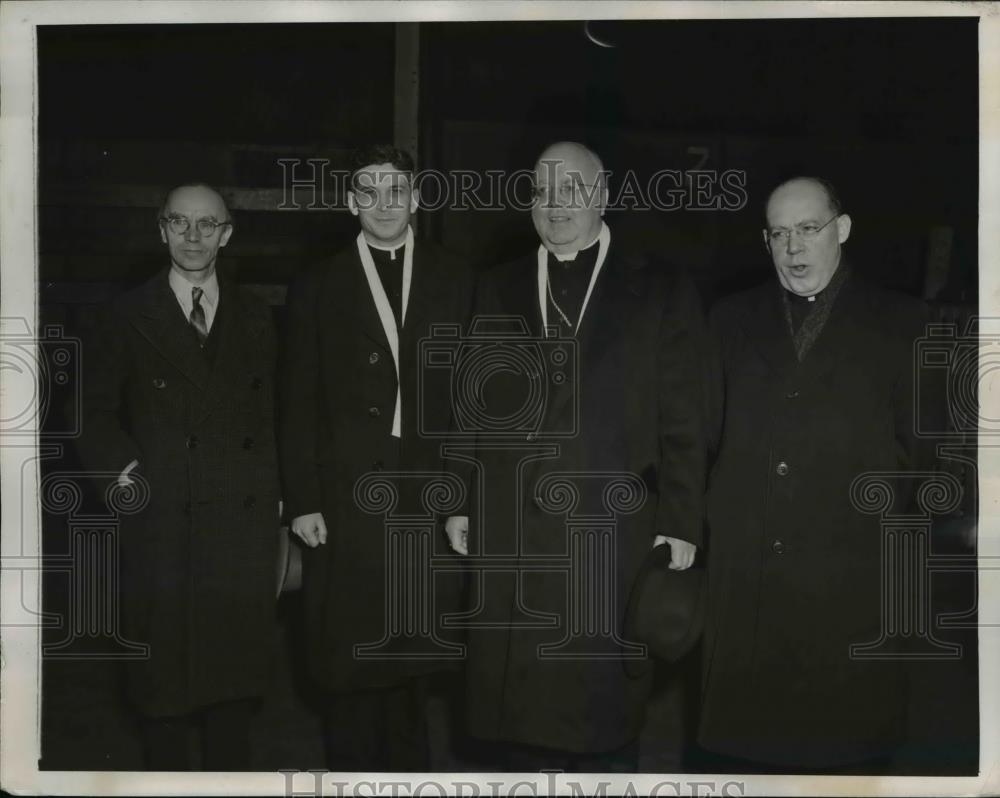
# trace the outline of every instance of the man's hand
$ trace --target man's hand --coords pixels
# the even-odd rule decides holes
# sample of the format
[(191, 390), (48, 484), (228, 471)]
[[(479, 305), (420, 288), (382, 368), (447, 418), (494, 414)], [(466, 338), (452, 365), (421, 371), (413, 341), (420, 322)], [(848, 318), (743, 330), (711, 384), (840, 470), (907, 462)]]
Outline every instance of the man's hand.
[(468, 516), (453, 516), (448, 518), (445, 524), (445, 531), (452, 549), (462, 555), (468, 555), (468, 536), (469, 520)]
[(291, 525), (292, 532), (296, 535), (307, 545), (312, 548), (325, 543), (327, 539), (327, 529), (321, 513), (312, 513), (294, 518)]
[(671, 552), (671, 560), (668, 567), (672, 570), (685, 570), (691, 567), (693, 563), (697, 547), (692, 543), (678, 539), (661, 535), (657, 535), (654, 540), (654, 547), (665, 544), (670, 544)]

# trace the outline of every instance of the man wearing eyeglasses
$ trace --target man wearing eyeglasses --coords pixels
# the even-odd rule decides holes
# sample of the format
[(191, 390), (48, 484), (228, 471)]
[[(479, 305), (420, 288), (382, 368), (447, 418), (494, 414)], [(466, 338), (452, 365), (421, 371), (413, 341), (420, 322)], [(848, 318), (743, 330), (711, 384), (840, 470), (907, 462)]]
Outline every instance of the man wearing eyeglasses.
[(918, 468), (923, 459), (915, 438), (913, 418), (913, 343), (923, 332), (925, 309), (921, 301), (869, 285), (854, 269), (844, 253), (853, 226), (829, 181), (801, 176), (777, 186), (768, 197), (763, 238), (778, 279), (719, 302), (709, 317), (715, 349), (710, 407), (711, 469), (708, 492), (709, 607), (704, 655), (705, 677), (699, 743), (711, 753), (705, 767), (717, 772), (884, 772), (901, 735), (905, 695), (896, 662), (851, 656), (851, 648), (880, 640), (882, 541), (879, 519), (852, 504), (852, 481), (869, 471), (904, 472)]
[(113, 475), (119, 489), (148, 495), (148, 503), (138, 514), (121, 517), (118, 539), (121, 562), (123, 626), (127, 639), (150, 646), (148, 659), (126, 663), (128, 695), (141, 715), (147, 767), (153, 770), (252, 770), (248, 732), (255, 705), (267, 686), (273, 637), (279, 499), (273, 401), (275, 342), (269, 306), (217, 273), (218, 254), (234, 233), (227, 205), (218, 192), (205, 184), (189, 184), (172, 189), (160, 210), (158, 227), (170, 264), (144, 285), (114, 300), (85, 352), (81, 455), (86, 467), (103, 477)]
[[(476, 451), (484, 476), (482, 528), (471, 530), (468, 516), (453, 516), (445, 526), (453, 547), (461, 554), (506, 556), (515, 562), (508, 570), (483, 574), (472, 593), (467, 670), (467, 723), (472, 735), (496, 744), (499, 768), (514, 771), (632, 772), (638, 768), (637, 740), (652, 677), (649, 668), (633, 676), (625, 669), (624, 609), (641, 563), (655, 545), (670, 544), (669, 569), (688, 570), (701, 539), (704, 462), (701, 382), (702, 324), (700, 303), (689, 281), (630, 251), (604, 222), (608, 178), (598, 155), (580, 143), (560, 142), (548, 147), (536, 162), (532, 220), (541, 242), (537, 250), (484, 274), (477, 292), (476, 316), (519, 318), (540, 353), (561, 346), (556, 362), (577, 362), (578, 370), (562, 381), (541, 377), (545, 408), (531, 429), (498, 444), (480, 435)], [(538, 384), (536, 375), (510, 367), (477, 390), (478, 417), (511, 418)], [(638, 506), (616, 515), (605, 486), (613, 479), (638, 480)], [(612, 536), (596, 542), (571, 535), (567, 525), (588, 516), (595, 525), (613, 524)], [(558, 559), (586, 545), (601, 550), (590, 571), (577, 561), (575, 573), (559, 572)], [(572, 510), (552, 509), (545, 486), (562, 475), (571, 484)], [(579, 628), (590, 628), (590, 640), (562, 647)], [(537, 567), (548, 558), (551, 570)]]

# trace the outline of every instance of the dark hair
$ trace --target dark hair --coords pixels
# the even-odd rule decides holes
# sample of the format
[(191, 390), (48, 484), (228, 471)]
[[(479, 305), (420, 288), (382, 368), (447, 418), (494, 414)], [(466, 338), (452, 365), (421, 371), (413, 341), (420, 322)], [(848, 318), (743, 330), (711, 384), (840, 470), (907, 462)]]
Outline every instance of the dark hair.
[(766, 223), (766, 210), (771, 198), (776, 191), (783, 186), (791, 182), (799, 180), (809, 181), (819, 186), (825, 193), (830, 207), (834, 214), (839, 215), (843, 214), (843, 206), (836, 188), (829, 180), (819, 177), (807, 175), (797, 175), (783, 180), (775, 185), (768, 194), (764, 205), (765, 225)]
[(357, 149), (352, 155), (351, 162), (351, 185), (354, 186), (356, 174), (367, 166), (389, 163), (396, 170), (412, 174), (415, 169), (413, 158), (407, 151), (389, 144), (374, 144)]
[(165, 215), (167, 205), (173, 193), (182, 188), (201, 188), (206, 189), (216, 194), (221, 199), (226, 212), (227, 217), (225, 221), (233, 222), (233, 216), (230, 206), (229, 200), (223, 192), (214, 186), (208, 183), (200, 181), (192, 181), (178, 184), (169, 189), (164, 195), (157, 214), (158, 220)]

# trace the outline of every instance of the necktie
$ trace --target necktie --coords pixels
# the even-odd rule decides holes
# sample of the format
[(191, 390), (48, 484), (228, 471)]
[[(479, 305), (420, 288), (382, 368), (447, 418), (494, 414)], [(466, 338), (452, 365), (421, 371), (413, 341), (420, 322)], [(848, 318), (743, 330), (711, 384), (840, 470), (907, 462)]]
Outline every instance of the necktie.
[(193, 287), (192, 292), (193, 306), (190, 315), (190, 322), (198, 335), (199, 343), (203, 346), (208, 335), (208, 331), (204, 309), (200, 304), (200, 300), (204, 292), (200, 287)]

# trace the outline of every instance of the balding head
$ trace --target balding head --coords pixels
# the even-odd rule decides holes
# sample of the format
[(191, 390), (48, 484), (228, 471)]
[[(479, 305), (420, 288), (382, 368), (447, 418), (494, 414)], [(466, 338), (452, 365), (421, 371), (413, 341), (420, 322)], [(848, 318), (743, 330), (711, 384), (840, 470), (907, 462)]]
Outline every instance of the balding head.
[(168, 246), (173, 268), (190, 280), (201, 281), (213, 275), (219, 249), (226, 246), (233, 230), (227, 205), (220, 192), (210, 186), (199, 183), (178, 185), (168, 193), (160, 212), (160, 238)]
[(803, 189), (819, 191), (825, 196), (830, 215), (842, 213), (842, 204), (835, 187), (831, 182), (820, 177), (808, 176), (798, 176), (782, 182), (771, 191), (765, 204), (765, 218), (772, 199), (779, 193)]
[(568, 254), (590, 245), (600, 232), (606, 201), (606, 183), (603, 164), (598, 155), (581, 143), (562, 141), (548, 146), (539, 157), (535, 166), (535, 183), (539, 194), (532, 212), (532, 218), (544, 246), (555, 254)]

